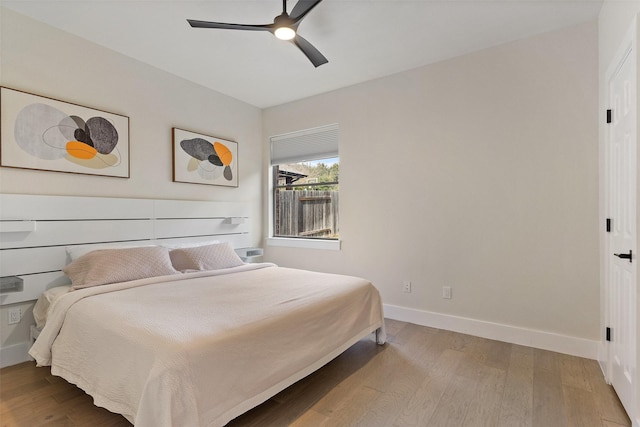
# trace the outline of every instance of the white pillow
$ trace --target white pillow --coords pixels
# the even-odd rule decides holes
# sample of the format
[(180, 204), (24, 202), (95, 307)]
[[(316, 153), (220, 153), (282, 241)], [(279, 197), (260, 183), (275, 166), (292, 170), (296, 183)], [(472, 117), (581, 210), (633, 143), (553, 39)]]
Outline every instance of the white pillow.
[(45, 325), (48, 314), (49, 308), (54, 301), (62, 295), (68, 293), (71, 287), (68, 284), (63, 286), (59, 286), (48, 289), (41, 294), (33, 308), (33, 315), (36, 322), (36, 326), (39, 330)]
[(172, 266), (168, 249), (160, 246), (141, 247), (118, 249), (105, 249), (90, 252), (73, 261), (62, 269), (72, 281), (72, 289), (78, 289), (106, 284), (128, 281), (151, 277), (169, 275), (179, 273)]
[(245, 264), (230, 245), (229, 243), (224, 242), (217, 244), (187, 248), (174, 249), (170, 253), (170, 257), (174, 268), (179, 271), (200, 270), (214, 270), (235, 267)]
[(88, 253), (96, 250), (113, 249), (118, 249), (140, 247), (149, 247), (155, 245), (149, 244), (142, 244), (139, 242), (130, 242), (126, 243), (118, 242), (119, 243), (103, 244), (95, 244), (79, 245), (67, 246), (66, 249), (67, 254), (69, 255), (72, 261)]

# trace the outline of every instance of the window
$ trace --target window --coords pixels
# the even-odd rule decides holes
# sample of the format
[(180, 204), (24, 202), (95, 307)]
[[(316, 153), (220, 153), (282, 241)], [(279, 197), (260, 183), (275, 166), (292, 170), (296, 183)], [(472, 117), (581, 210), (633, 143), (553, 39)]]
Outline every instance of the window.
[(273, 171), (273, 237), (279, 237), (330, 240), (337, 240), (339, 236), (339, 180), (338, 125), (331, 125), (317, 128), (271, 137), (271, 163)]

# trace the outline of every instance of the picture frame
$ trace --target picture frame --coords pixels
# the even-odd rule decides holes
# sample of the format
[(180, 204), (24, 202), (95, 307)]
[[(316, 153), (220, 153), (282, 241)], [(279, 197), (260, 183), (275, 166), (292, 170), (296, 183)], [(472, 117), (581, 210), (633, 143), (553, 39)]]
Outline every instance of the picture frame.
[(234, 187), (238, 187), (238, 146), (237, 142), (174, 127), (172, 131), (173, 155), (173, 181), (177, 182)]
[(0, 86), (0, 166), (6, 167), (124, 178), (130, 178), (129, 117), (60, 100)]

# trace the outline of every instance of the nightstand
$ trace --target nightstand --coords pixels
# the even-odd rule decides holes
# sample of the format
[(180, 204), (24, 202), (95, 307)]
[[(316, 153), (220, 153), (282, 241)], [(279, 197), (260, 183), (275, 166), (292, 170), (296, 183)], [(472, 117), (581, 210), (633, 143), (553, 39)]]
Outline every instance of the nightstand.
[(255, 247), (250, 247), (246, 248), (242, 248), (234, 249), (243, 262), (248, 263), (255, 262), (259, 258), (263, 256), (263, 249)]

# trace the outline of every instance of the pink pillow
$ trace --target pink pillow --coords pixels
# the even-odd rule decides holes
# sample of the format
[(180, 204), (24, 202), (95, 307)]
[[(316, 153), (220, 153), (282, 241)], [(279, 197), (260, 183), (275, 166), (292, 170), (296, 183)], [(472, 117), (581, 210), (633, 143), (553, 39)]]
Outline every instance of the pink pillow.
[(141, 247), (118, 249), (105, 249), (93, 251), (81, 256), (63, 268), (63, 272), (69, 276), (72, 282), (72, 289), (78, 289), (106, 284), (129, 281), (139, 279), (179, 273), (172, 266), (168, 249), (161, 246), (150, 246), (148, 247)]
[(229, 243), (224, 242), (216, 244), (186, 248), (171, 249), (170, 256), (174, 269), (181, 271), (196, 270), (212, 270), (228, 268), (239, 266), (244, 264), (243, 262), (230, 245)]

